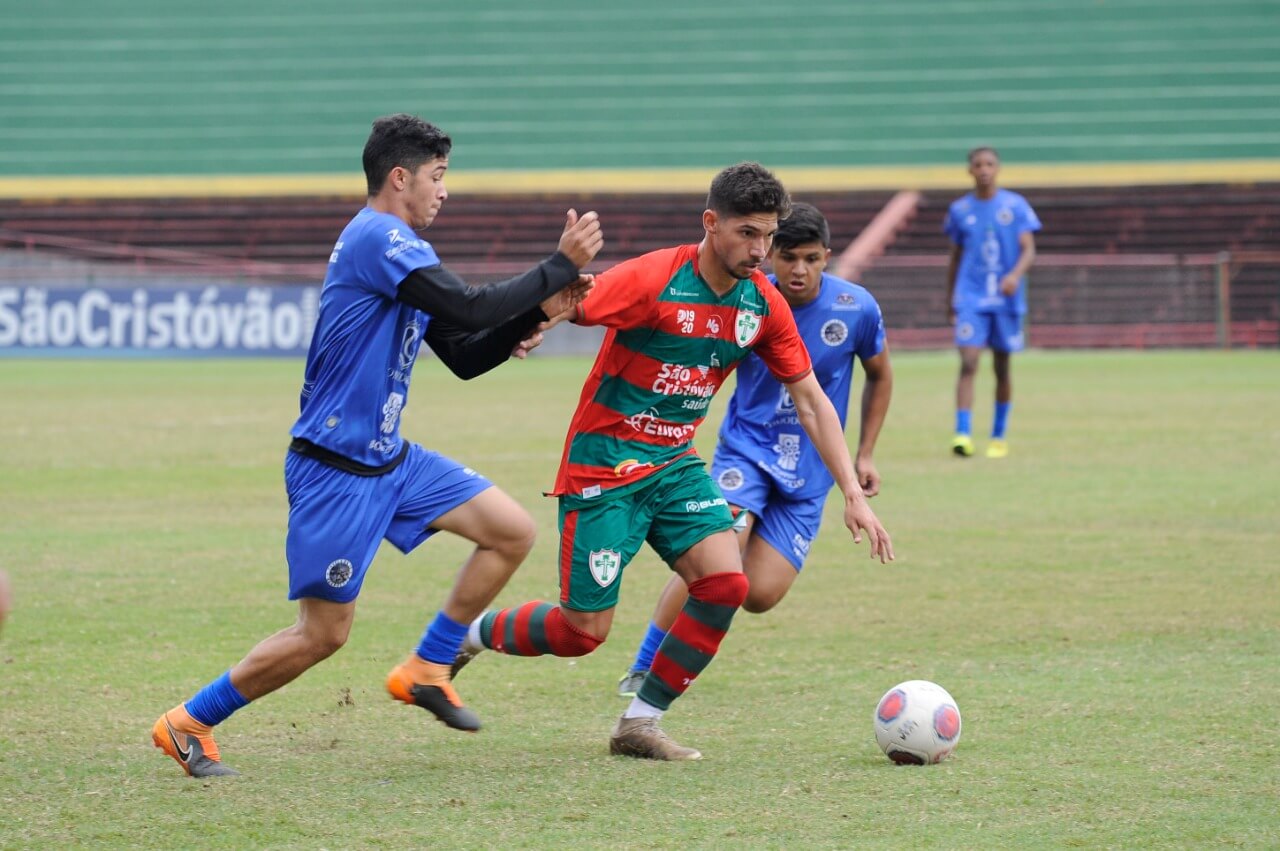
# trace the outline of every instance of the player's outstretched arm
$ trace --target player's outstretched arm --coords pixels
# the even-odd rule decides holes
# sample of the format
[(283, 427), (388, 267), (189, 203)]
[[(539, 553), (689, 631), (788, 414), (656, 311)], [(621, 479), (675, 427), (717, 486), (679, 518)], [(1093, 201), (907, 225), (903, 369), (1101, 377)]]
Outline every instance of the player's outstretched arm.
[(856, 544), (861, 542), (863, 530), (868, 535), (871, 558), (877, 557), (884, 563), (894, 558), (890, 536), (872, 510), (858, 482), (838, 416), (814, 375), (810, 371), (802, 380), (786, 385), (794, 402), (798, 419), (839, 487), (845, 499), (844, 518)]
[(874, 449), (887, 414), (892, 393), (893, 375), (887, 347), (878, 354), (861, 361), (865, 374), (865, 381), (861, 400), (859, 441), (855, 462), (855, 473), (866, 497), (875, 496), (880, 490), (881, 478), (873, 460)]
[(547, 321), (541, 322), (521, 339), (511, 353), (512, 358), (523, 359), (543, 342), (545, 332), (563, 320), (572, 318), (578, 307), (594, 287), (594, 275), (579, 275), (579, 281), (540, 304), (542, 313), (548, 317)]
[(579, 218), (574, 210), (569, 210), (557, 252), (523, 274), (501, 282), (478, 286), (469, 285), (442, 265), (414, 269), (398, 286), (397, 299), (469, 332), (494, 327), (529, 311), (579, 281), (579, 270), (591, 260), (604, 244), (597, 213), (591, 211)]
[(547, 318), (540, 308), (535, 308), (497, 327), (474, 332), (459, 327), (439, 318), (432, 318), (423, 339), (454, 374), (464, 380), (470, 380), (496, 367), (514, 355), (521, 358), (537, 344), (524, 346), (533, 336), (540, 336), (540, 328)]

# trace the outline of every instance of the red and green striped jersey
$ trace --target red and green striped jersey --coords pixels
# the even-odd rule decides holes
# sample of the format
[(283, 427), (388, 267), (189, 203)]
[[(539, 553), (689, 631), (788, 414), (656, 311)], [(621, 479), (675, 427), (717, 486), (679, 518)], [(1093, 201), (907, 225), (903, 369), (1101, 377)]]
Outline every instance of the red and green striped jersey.
[(609, 328), (584, 388), (570, 426), (553, 494), (592, 498), (630, 486), (678, 460), (694, 454), (692, 441), (696, 428), (704, 420), (713, 396), (740, 361), (754, 350), (780, 382), (793, 383), (811, 372), (811, 362), (785, 300), (760, 271), (740, 281), (726, 294), (718, 297), (698, 273), (697, 244), (655, 251), (623, 263), (595, 277), (595, 289), (577, 309), (576, 323)]

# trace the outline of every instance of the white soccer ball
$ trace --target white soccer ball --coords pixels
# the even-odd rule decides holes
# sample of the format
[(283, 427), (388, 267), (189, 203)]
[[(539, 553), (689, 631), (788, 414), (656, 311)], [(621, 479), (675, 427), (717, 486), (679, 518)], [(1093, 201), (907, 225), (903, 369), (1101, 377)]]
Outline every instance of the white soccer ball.
[(913, 680), (898, 684), (885, 693), (878, 703), (873, 718), (876, 740), (882, 750), (895, 763), (920, 765), (938, 763), (952, 753), (961, 736), (961, 716), (956, 702), (944, 688), (932, 682), (921, 680)]

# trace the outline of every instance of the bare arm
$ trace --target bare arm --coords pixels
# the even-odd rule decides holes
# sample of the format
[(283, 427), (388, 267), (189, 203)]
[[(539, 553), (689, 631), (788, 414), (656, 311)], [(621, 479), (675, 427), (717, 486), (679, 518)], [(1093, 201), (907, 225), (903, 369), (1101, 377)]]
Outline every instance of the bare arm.
[(1004, 295), (1011, 295), (1016, 291), (1020, 281), (1034, 262), (1036, 255), (1036, 246), (1033, 232), (1025, 231), (1019, 235), (1019, 258), (1011, 270), (1002, 278), (1000, 286)]
[(956, 282), (956, 275), (963, 252), (962, 245), (952, 244), (949, 256), (947, 284), (947, 309), (948, 323), (953, 323), (955, 319), (955, 313), (952, 307)]
[(855, 470), (860, 486), (867, 497), (875, 496), (879, 492), (881, 479), (873, 460), (875, 445), (887, 414), (892, 392), (893, 376), (887, 348), (880, 353), (861, 362), (866, 375), (861, 402), (860, 434), (855, 463)]
[(862, 530), (866, 531), (870, 541), (870, 555), (884, 562), (894, 558), (889, 535), (871, 509), (857, 478), (841, 424), (834, 408), (811, 371), (803, 378), (786, 386), (794, 402), (798, 419), (843, 494), (845, 502), (844, 518), (856, 544), (862, 541)]

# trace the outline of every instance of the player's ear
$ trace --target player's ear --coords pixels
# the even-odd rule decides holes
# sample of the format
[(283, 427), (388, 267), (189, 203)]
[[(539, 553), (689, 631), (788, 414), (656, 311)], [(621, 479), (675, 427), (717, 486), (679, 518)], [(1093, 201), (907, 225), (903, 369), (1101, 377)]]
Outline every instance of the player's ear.
[(702, 217), (704, 229), (707, 233), (715, 233), (718, 222), (718, 217), (715, 211), (710, 209), (705, 209)]

